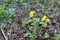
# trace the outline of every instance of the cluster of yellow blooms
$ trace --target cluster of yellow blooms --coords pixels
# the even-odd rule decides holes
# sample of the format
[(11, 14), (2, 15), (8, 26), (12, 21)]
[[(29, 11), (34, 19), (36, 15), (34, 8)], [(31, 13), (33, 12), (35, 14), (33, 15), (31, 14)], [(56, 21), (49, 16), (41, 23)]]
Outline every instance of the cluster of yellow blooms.
[[(42, 23), (43, 21), (50, 22), (50, 20), (45, 14), (41, 19)], [(29, 15), (30, 18), (34, 16), (35, 12), (36, 11), (31, 11), (30, 10)]]
[(41, 21), (51, 22), (50, 21), (50, 20), (45, 14), (41, 19)]

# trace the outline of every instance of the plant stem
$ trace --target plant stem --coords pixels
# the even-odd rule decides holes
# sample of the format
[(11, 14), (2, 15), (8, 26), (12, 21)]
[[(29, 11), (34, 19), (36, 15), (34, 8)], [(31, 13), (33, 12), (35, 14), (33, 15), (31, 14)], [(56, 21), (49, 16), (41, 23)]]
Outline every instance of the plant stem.
[(36, 28), (34, 28), (33, 34), (36, 34)]
[(8, 39), (5, 34), (2, 28), (1, 31), (5, 39), (5, 40), (9, 40)]

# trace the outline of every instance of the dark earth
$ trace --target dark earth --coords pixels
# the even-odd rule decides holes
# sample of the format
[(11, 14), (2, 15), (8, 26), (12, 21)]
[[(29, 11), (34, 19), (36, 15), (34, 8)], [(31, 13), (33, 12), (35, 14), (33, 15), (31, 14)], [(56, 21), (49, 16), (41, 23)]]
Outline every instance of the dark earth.
[[(5, 9), (14, 8), (16, 9), (15, 13), (13, 17), (11, 17), (12, 19), (12, 21), (7, 23), (9, 24), (4, 28), (3, 28), (6, 35), (8, 39), (9, 40), (31, 40), (29, 38), (25, 38), (23, 37), (24, 33), (25, 33), (30, 30), (27, 29), (27, 27), (22, 27), (22, 22), (21, 24), (22, 19), (26, 18), (27, 17), (28, 19), (29, 11), (33, 10), (37, 12), (36, 13), (36, 15), (34, 16), (39, 17), (41, 18), (43, 15), (44, 14), (40, 11), (36, 11), (39, 9), (41, 9), (39, 7), (41, 6), (37, 5), (36, 7), (36, 2), (33, 2), (29, 5), (23, 5), (23, 4), (18, 1), (20, 0), (15, 1), (12, 3), (6, 3), (1, 0), (0, 1), (0, 5), (4, 3), (6, 4), (5, 7)], [(47, 10), (47, 8), (52, 8), (50, 9), (51, 13), (46, 15), (48, 16), (47, 17), (51, 19), (51, 24), (47, 23), (47, 25), (43, 28), (42, 29), (41, 35), (43, 36), (45, 32), (49, 32), (50, 37), (46, 39), (42, 37), (41, 38), (38, 34), (37, 38), (34, 39), (37, 40), (54, 40), (53, 37), (54, 37), (54, 33), (60, 34), (60, 4), (56, 3), (58, 2), (52, 2), (54, 3), (50, 4), (44, 2), (44, 3), (41, 4), (47, 6), (48, 7), (44, 10)], [(0, 40), (5, 40), (5, 39), (0, 29)], [(55, 13), (53, 13), (56, 6), (57, 6), (57, 11), (56, 9)], [(38, 33), (37, 34), (40, 32), (38, 31), (37, 30)], [(36, 8), (37, 8), (37, 9), (36, 10)], [(41, 26), (41, 25), (40, 24), (40, 26)], [(39, 28), (40, 28), (40, 27), (39, 26)], [(39, 30), (39, 29), (38, 28), (38, 30)]]

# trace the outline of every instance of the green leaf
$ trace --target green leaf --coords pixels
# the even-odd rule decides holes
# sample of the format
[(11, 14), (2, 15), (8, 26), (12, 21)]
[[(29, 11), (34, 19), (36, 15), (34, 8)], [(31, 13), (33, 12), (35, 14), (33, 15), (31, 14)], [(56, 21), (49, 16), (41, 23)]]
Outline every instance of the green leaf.
[(9, 8), (9, 11), (12, 13), (14, 13), (15, 9), (13, 8)]
[(30, 33), (26, 33), (25, 32), (24, 37), (28, 37), (29, 34), (30, 36)]
[(60, 34), (54, 34), (54, 39), (56, 40), (60, 40)]
[(26, 19), (24, 20), (22, 20), (22, 24), (25, 25), (29, 23)]
[(25, 5), (27, 5), (27, 0), (20, 0), (21, 3)]
[(34, 27), (30, 26), (29, 25), (29, 30), (33, 31), (32, 30), (32, 28)]
[(33, 18), (34, 21), (39, 22), (40, 20), (40, 18)]
[(4, 5), (0, 5), (0, 19), (2, 17), (4, 8)]
[(3, 2), (10, 3), (14, 2), (14, 0), (3, 0)]
[(42, 24), (43, 26), (47, 23), (45, 22), (41, 22), (38, 24)]
[(7, 25), (7, 21), (5, 20), (4, 20), (0, 21), (0, 23), (1, 27), (0, 28), (3, 28)]
[(45, 38), (49, 38), (49, 33), (46, 32), (44, 35)]
[(8, 10), (4, 10), (4, 13), (2, 15), (4, 19), (9, 19), (11, 16), (12, 18), (12, 16), (14, 13), (15, 9), (10, 9)]
[(29, 36), (29, 38), (33, 39), (34, 40), (36, 37), (36, 35), (31, 33)]
[(40, 3), (43, 3), (45, 1), (43, 0), (39, 0)]
[(34, 34), (32, 34), (32, 37), (36, 38), (36, 35)]
[(31, 18), (30, 20), (29, 18), (28, 22), (32, 22)]

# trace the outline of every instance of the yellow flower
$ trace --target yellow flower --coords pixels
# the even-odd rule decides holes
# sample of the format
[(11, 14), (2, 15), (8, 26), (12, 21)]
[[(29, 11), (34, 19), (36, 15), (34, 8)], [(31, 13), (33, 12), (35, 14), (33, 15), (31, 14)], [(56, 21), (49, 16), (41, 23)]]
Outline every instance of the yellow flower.
[(29, 13), (29, 17), (33, 17), (35, 13), (35, 11), (30, 11)]
[(43, 18), (47, 18), (46, 14), (45, 16), (44, 14)]
[(50, 22), (50, 19), (48, 17), (46, 21), (49, 22)]
[(45, 14), (41, 19), (41, 21), (45, 21), (47, 17)]
[(51, 22), (50, 21), (50, 19), (46, 17), (48, 16), (44, 15), (41, 19), (41, 21)]

